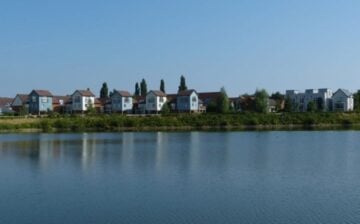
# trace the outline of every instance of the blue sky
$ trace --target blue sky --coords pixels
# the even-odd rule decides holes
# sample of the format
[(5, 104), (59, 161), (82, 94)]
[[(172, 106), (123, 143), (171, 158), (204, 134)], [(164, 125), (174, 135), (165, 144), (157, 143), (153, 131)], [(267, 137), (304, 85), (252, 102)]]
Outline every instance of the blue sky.
[(180, 75), (185, 75), (188, 87), (203, 91), (215, 91), (224, 86), (231, 96), (247, 93), (252, 93), (258, 88), (265, 88), (270, 92), (297, 89), (327, 87), (335, 89), (340, 87), (352, 90), (360, 89), (360, 1), (354, 0), (272, 0), (224, 0), (220, 1), (210, 0), (145, 0), (124, 1), (120, 0), (95, 1), (91, 0), (63, 0), (59, 1), (37, 0), (1, 0), (0, 5), (0, 96), (13, 96), (17, 93), (27, 93), (34, 89), (48, 89), (55, 94), (70, 94), (76, 89), (91, 88), (97, 95), (103, 81), (107, 81), (110, 89), (126, 89), (133, 93), (135, 82), (145, 78), (149, 89), (158, 89), (162, 77), (165, 81), (167, 92), (176, 92)]

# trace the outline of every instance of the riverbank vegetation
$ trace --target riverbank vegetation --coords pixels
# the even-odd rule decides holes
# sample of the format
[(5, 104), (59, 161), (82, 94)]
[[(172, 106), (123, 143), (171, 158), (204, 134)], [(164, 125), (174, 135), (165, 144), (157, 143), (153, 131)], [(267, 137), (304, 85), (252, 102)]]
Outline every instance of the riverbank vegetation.
[(175, 114), (148, 116), (105, 115), (88, 115), (84, 116), (80, 115), (63, 116), (55, 115), (46, 117), (30, 118), (9, 117), (0, 119), (0, 131), (6, 131), (49, 131), (124, 131), (129, 130), (133, 131), (152, 130), (197, 130), (220, 129), (293, 129), (326, 128), (356, 128), (360, 127), (360, 113), (263, 113), (230, 113), (226, 114)]

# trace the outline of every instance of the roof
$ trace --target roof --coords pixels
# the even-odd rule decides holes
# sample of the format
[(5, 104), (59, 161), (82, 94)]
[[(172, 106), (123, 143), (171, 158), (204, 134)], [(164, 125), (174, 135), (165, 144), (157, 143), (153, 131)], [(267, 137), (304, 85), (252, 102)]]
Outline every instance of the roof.
[(45, 96), (52, 97), (53, 96), (50, 91), (46, 90), (33, 90), (30, 94), (33, 92), (34, 92), (39, 96)]
[(167, 101), (169, 101), (176, 100), (177, 96), (177, 94), (167, 94), (166, 98), (167, 96)]
[(81, 96), (94, 97), (96, 96), (89, 90), (77, 90), (73, 93), (76, 94), (74, 93), (79, 92)]
[(164, 97), (166, 97), (166, 94), (163, 92), (159, 90), (151, 90), (151, 92), (150, 90), (148, 94), (152, 92), (153, 93), (155, 94), (153, 95)]
[(0, 97), (0, 107), (9, 106), (10, 106), (13, 100), (12, 98), (4, 97)]
[(128, 91), (120, 90), (114, 90), (114, 93), (118, 93), (120, 96), (125, 97), (131, 97), (132, 96)]
[(60, 100), (64, 101), (62, 102), (65, 103), (70, 100), (71, 97), (68, 95), (64, 96), (53, 96), (53, 104), (60, 104)]
[(347, 97), (351, 97), (352, 95), (352, 94), (349, 90), (345, 89), (340, 89), (337, 91), (342, 91)]
[(198, 93), (193, 89), (188, 89), (190, 90), (185, 90), (178, 92), (178, 96), (190, 96), (193, 92)]
[(199, 98), (204, 101), (204, 100), (209, 99), (214, 99), (218, 98), (221, 94), (221, 92), (202, 92), (198, 93)]
[(29, 97), (28, 94), (17, 94), (13, 100), (12, 102), (14, 102), (15, 98), (18, 98), (16, 97), (20, 98), (20, 99), (23, 103), (27, 103)]

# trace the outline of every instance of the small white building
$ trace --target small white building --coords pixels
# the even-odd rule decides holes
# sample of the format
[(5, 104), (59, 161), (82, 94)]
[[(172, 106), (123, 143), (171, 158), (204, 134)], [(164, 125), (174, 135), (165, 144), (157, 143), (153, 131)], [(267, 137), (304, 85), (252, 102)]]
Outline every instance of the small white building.
[(146, 111), (149, 113), (156, 113), (161, 111), (163, 106), (167, 101), (167, 98), (165, 93), (161, 91), (153, 90), (149, 92), (148, 92), (146, 96)]
[(88, 108), (93, 107), (94, 109), (95, 105), (95, 95), (89, 90), (76, 90), (71, 96), (71, 108), (72, 112), (84, 112), (88, 110)]
[(332, 98), (333, 108), (334, 111), (345, 111), (343, 112), (353, 111), (354, 109), (354, 101), (353, 96), (348, 90), (344, 89), (338, 89), (334, 94)]
[(124, 112), (129, 113), (132, 111), (133, 105), (133, 100), (131, 95), (128, 91), (124, 91), (114, 90), (113, 94), (111, 96), (111, 111), (114, 113), (119, 112), (123, 113)]

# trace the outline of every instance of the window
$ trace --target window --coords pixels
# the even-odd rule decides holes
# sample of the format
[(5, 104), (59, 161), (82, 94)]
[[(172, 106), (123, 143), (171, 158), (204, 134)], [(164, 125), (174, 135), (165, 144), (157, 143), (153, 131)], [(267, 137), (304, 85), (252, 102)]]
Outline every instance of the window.
[(129, 103), (130, 101), (130, 97), (125, 97), (125, 103)]
[(160, 101), (161, 103), (165, 101), (165, 97), (160, 97)]
[(197, 100), (196, 96), (193, 96), (192, 98), (192, 102), (196, 102)]
[(81, 97), (80, 96), (76, 96), (74, 100), (75, 103), (80, 103), (81, 101)]
[(154, 103), (155, 102), (155, 98), (153, 97), (149, 97), (148, 99), (148, 103)]
[(47, 103), (48, 102), (48, 98), (46, 97), (42, 97), (41, 102), (43, 103)]
[(35, 104), (36, 100), (36, 96), (32, 96), (32, 102), (34, 102)]

